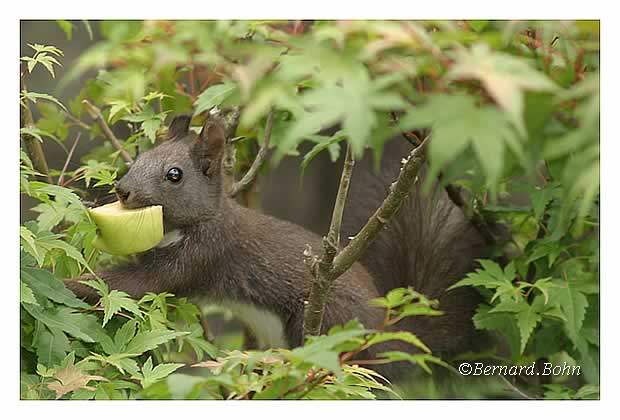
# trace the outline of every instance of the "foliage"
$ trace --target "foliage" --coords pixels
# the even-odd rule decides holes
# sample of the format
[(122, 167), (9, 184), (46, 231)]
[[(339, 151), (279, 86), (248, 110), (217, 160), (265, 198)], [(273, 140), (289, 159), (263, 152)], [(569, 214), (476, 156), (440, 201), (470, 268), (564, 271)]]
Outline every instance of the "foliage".
[[(403, 340), (428, 351), (416, 336), (395, 332), (372, 332), (353, 322), (294, 350), (236, 351), (219, 348), (205, 340), (197, 306), (169, 295), (149, 295), (137, 301), (96, 281), (90, 283), (102, 297), (94, 306), (77, 299), (59, 281), (117, 261), (91, 247), (95, 231), (82, 202), (98, 200), (128, 168), (99, 126), (88, 121), (83, 99), (102, 109), (106, 124), (124, 132), (122, 147), (133, 156), (156, 145), (166, 131), (164, 120), (176, 113), (194, 113), (197, 124), (211, 107), (242, 106), (236, 162), (242, 168), (252, 159), (251, 141), (263, 138), (265, 116), (273, 109), (274, 162), (295, 153), (304, 140), (316, 144), (303, 160), (302, 170), (326, 150), (333, 161), (339, 157), (343, 140), (349, 142), (358, 158), (368, 148), (380, 159), (384, 142), (402, 131), (411, 137), (431, 128), (429, 159), (431, 179), (438, 176), (461, 193), (465, 214), (483, 226), (505, 225), (508, 239), (496, 237), (494, 253), (454, 287), (475, 286), (486, 298), (473, 317), (476, 328), (494, 333), (509, 350), (493, 349), (482, 355), (459, 355), (455, 360), (491, 357), (511, 365), (550, 360), (580, 365), (584, 374), (578, 377), (552, 377), (550, 383), (517, 377), (517, 385), (538, 398), (590, 398), (597, 395), (599, 376), (599, 22), (419, 21), (316, 21), (311, 24), (261, 21), (104, 21), (94, 24), (57, 21), (69, 39), (81, 28), (102, 35), (69, 67), (62, 67), (63, 52), (51, 45), (32, 44), (32, 55), (21, 57), (23, 81), (38, 71), (60, 79), (60, 88), (93, 69), (97, 75), (85, 81), (78, 96), (64, 103), (51, 94), (21, 89), (20, 107), (38, 110), (35, 124), (22, 126), (19, 132), (44, 143), (51, 140), (64, 146), (79, 132), (96, 145), (77, 168), (50, 168), (55, 185), (43, 181), (31, 155), (20, 152), (20, 192), (37, 201), (35, 218), (20, 226), (21, 268), (22, 398), (371, 398), (393, 389), (372, 371), (343, 359), (345, 353), (388, 339)], [(386, 310), (386, 327), (409, 315), (442, 316), (431, 301), (404, 288), (373, 302)], [(423, 367), (443, 361), (424, 351), (414, 354), (386, 352), (382, 361), (408, 360)], [(330, 137), (320, 131), (337, 123), (341, 129)], [(485, 384), (479, 396), (490, 396), (497, 385)]]

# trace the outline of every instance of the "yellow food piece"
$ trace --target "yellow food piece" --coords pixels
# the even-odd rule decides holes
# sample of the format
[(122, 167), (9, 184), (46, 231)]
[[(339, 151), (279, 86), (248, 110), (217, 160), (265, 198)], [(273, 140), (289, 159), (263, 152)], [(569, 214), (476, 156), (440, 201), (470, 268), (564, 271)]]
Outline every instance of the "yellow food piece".
[(111, 254), (118, 255), (128, 255), (143, 252), (154, 247), (162, 240), (164, 235), (162, 206), (153, 206), (136, 209), (124, 209), (120, 202), (115, 202), (88, 210), (98, 229), (98, 234), (92, 245), (97, 248)]

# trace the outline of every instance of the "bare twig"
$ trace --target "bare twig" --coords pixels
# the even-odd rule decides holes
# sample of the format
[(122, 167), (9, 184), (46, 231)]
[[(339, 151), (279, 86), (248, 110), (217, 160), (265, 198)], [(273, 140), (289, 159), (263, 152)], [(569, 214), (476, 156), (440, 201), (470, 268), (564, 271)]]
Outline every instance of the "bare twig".
[(333, 265), (340, 243), (340, 234), (342, 219), (348, 193), (350, 182), (355, 161), (354, 161), (350, 144), (347, 144), (346, 154), (338, 191), (333, 211), (330, 227), (327, 236), (323, 238), (323, 252), (320, 260), (312, 258), (306, 260), (309, 266), (310, 272), (313, 274), (314, 280), (312, 284), (304, 317), (304, 329), (305, 335), (316, 335), (320, 333), (324, 309), (330, 287), (333, 280), (330, 275)]
[(87, 100), (83, 100), (82, 102), (85, 106), (87, 111), (90, 115), (97, 123), (101, 129), (104, 135), (119, 152), (125, 162), (129, 166), (133, 161), (133, 160), (129, 153), (124, 149), (121, 143), (114, 134), (106, 122), (99, 108), (92, 104)]
[(78, 133), (74, 142), (68, 154), (65, 162), (58, 179), (57, 185), (62, 185), (64, 180), (64, 175), (70, 161), (78, 143), (80, 139), (82, 133)]
[(242, 178), (242, 179), (232, 185), (229, 194), (232, 198), (238, 194), (248, 189), (256, 180), (257, 175), (260, 168), (264, 162), (267, 156), (269, 147), (272, 129), (273, 125), (274, 113), (272, 110), (268, 115), (266, 123), (263, 142), (250, 168)]

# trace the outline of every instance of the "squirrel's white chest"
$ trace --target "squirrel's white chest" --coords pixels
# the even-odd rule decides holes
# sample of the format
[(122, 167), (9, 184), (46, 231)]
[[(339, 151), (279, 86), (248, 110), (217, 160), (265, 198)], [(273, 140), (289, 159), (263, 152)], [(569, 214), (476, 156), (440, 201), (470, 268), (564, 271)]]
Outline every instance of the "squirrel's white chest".
[(227, 308), (242, 322), (253, 332), (257, 340), (258, 347), (262, 349), (271, 348), (288, 348), (288, 343), (284, 331), (284, 326), (280, 318), (274, 313), (262, 308), (260, 308), (252, 304), (228, 301), (221, 304)]

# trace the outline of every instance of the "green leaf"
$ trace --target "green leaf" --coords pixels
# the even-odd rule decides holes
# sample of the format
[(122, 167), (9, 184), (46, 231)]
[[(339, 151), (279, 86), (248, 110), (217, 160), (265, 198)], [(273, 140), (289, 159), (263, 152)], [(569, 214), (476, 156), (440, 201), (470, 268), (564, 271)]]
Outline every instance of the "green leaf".
[(20, 281), (20, 303), (32, 304), (38, 306), (39, 304), (36, 299), (33, 292), (27, 284), (26, 284), (22, 281)]
[(38, 265), (41, 266), (43, 265), (45, 256), (45, 250), (42, 250), (37, 246), (34, 233), (25, 226), (20, 226), (20, 238), (21, 244), (25, 251), (36, 259)]
[(122, 113), (128, 113), (131, 111), (130, 102), (123, 100), (115, 100), (109, 102), (110, 108), (108, 118), (108, 122), (112, 122), (114, 118), (118, 115)]
[(141, 127), (145, 134), (147, 138), (153, 142), (156, 140), (156, 135), (161, 125), (161, 120), (157, 118), (147, 120), (142, 123)]
[(67, 111), (66, 107), (61, 103), (58, 99), (51, 95), (43, 93), (39, 93), (22, 90), (20, 94), (20, 101), (24, 101), (26, 99), (36, 104), (38, 100), (45, 100), (53, 103), (61, 108), (65, 111)]
[(333, 350), (336, 346), (365, 334), (367, 330), (355, 328), (336, 332), (334, 334), (312, 337), (310, 343), (292, 350), (291, 355), (294, 359), (312, 364), (318, 367), (322, 367), (333, 372), (338, 376), (342, 375), (342, 371), (339, 364), (338, 357), (338, 352)]
[(120, 349), (124, 350), (125, 346), (129, 343), (134, 336), (135, 336), (138, 324), (137, 320), (130, 320), (125, 322), (122, 327), (117, 330), (114, 337), (114, 342), (116, 346)]
[(139, 355), (149, 350), (153, 350), (159, 345), (176, 338), (187, 335), (187, 332), (178, 332), (166, 330), (156, 330), (152, 331), (139, 332), (127, 345), (125, 352), (129, 354), (134, 354)]
[(522, 311), (517, 314), (517, 324), (519, 328), (521, 340), (521, 354), (525, 349), (525, 347), (534, 329), (541, 320), (541, 316), (539, 312), (537, 312), (533, 305), (527, 305), (527, 309)]
[(163, 379), (184, 365), (180, 363), (164, 363), (157, 365), (153, 369), (152, 360), (150, 356), (145, 363), (142, 368), (142, 373), (139, 379), (143, 387), (145, 388), (150, 386), (158, 381)]
[(127, 293), (117, 290), (113, 290), (101, 297), (101, 302), (104, 308), (104, 313), (103, 326), (105, 326), (112, 316), (124, 309), (139, 317), (143, 316), (135, 300), (129, 297)]
[(566, 319), (564, 326), (570, 339), (576, 344), (580, 336), (580, 332), (585, 316), (588, 302), (584, 294), (575, 288), (575, 286), (569, 280), (558, 284), (553, 293), (554, 300), (559, 304)]
[(479, 306), (473, 318), (474, 325), (478, 329), (493, 331), (497, 331), (506, 337), (512, 353), (513, 357), (517, 357), (520, 353), (520, 332), (517, 326), (516, 321), (513, 315), (505, 312), (491, 312), (492, 307), (483, 304)]
[(447, 289), (448, 290), (459, 287), (468, 286), (472, 286), (483, 287), (489, 289), (497, 289), (496, 296), (511, 294), (518, 290), (512, 284), (516, 274), (513, 261), (503, 270), (496, 262), (489, 260), (478, 260), (484, 269), (476, 269), (475, 272), (467, 274), (466, 278), (459, 281)]
[(21, 280), (26, 283), (34, 292), (55, 302), (76, 308), (86, 308), (90, 306), (79, 299), (69, 290), (65, 287), (63, 283), (46, 270), (31, 268), (21, 268)]
[(367, 345), (370, 346), (387, 341), (396, 340), (402, 341), (411, 344), (427, 353), (431, 353), (431, 350), (414, 334), (410, 332), (406, 331), (399, 331), (395, 332), (383, 332), (377, 333), (368, 341)]
[(42, 201), (46, 201), (50, 199), (49, 197), (60, 197), (65, 202), (73, 204), (77, 206), (84, 207), (79, 197), (75, 192), (68, 188), (37, 181), (33, 181), (29, 184), (32, 190), (32, 196)]
[(340, 142), (345, 139), (344, 135), (339, 131), (330, 137), (324, 136), (309, 136), (308, 139), (318, 143), (305, 155), (301, 164), (302, 170), (303, 172), (312, 160), (320, 153), (325, 150), (329, 150), (330, 157), (332, 162), (335, 162), (338, 158), (340, 151)]
[(224, 82), (224, 83), (211, 86), (201, 93), (194, 104), (195, 108), (194, 115), (197, 115), (214, 107), (214, 106), (218, 106), (234, 93), (237, 88), (234, 82)]
[(450, 369), (450, 365), (438, 358), (429, 354), (413, 354), (397, 351), (391, 351), (389, 352), (378, 353), (378, 357), (386, 358), (393, 362), (404, 361), (408, 361), (414, 364), (418, 365), (425, 371), (429, 374), (433, 374), (430, 368), (427, 363), (430, 362), (444, 367)]
[(43, 142), (43, 137), (48, 137), (56, 141), (56, 142), (60, 142), (58, 138), (53, 134), (43, 130), (36, 127), (21, 127), (20, 130), (20, 135), (25, 135), (30, 136), (36, 138), (39, 142)]
[(71, 346), (67, 337), (61, 330), (54, 328), (49, 329), (39, 323), (37, 329), (33, 337), (33, 345), (36, 349), (37, 357), (37, 362), (45, 366), (50, 367), (60, 364), (71, 350)]
[(422, 105), (411, 109), (399, 122), (399, 127), (404, 131), (408, 131), (418, 128), (432, 128), (433, 132), (429, 152), (430, 164), (434, 174), (438, 173), (444, 166), (457, 159), (468, 146), (472, 146), (480, 163), (488, 178), (488, 184), (492, 186), (497, 183), (502, 173), (504, 161), (504, 154), (506, 146), (518, 156), (523, 156), (522, 146), (519, 139), (502, 112), (491, 106), (478, 106), (474, 97), (461, 94), (448, 95), (438, 94), (430, 97), (428, 101)]
[(72, 308), (49, 309), (44, 309), (34, 305), (26, 304), (22, 304), (28, 313), (51, 329), (58, 329), (63, 331), (74, 337), (86, 342), (91, 343), (95, 341), (90, 335), (90, 330), (88, 333), (77, 326), (74, 320), (84, 315), (74, 312)]
[(487, 44), (477, 44), (472, 46), (470, 50), (462, 49), (457, 49), (454, 56), (455, 62), (446, 76), (449, 80), (460, 79), (475, 79), (480, 80), (491, 96), (505, 109), (520, 132), (525, 137), (526, 131), (523, 119), (524, 91), (553, 91), (557, 89), (554, 83), (546, 76), (536, 70), (523, 58), (497, 51), (492, 51)]

